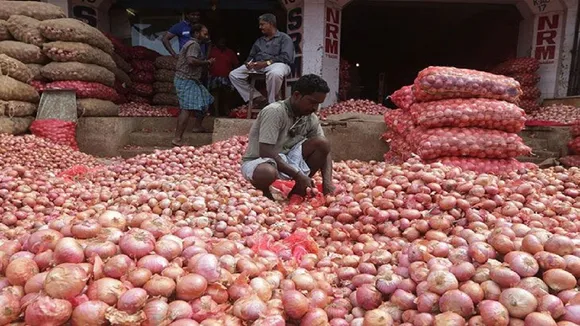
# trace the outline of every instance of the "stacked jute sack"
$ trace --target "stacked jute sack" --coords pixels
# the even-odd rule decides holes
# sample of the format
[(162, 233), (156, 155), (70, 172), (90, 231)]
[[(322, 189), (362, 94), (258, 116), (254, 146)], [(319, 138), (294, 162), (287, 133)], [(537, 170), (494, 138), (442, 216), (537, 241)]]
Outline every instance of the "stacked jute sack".
[(127, 97), (130, 102), (134, 102), (151, 104), (154, 93), (153, 88), (153, 84), (155, 81), (155, 68), (154, 61), (159, 55), (157, 52), (141, 46), (135, 46), (128, 49), (129, 55), (129, 63), (132, 69), (129, 75), (132, 82)]
[(128, 102), (127, 96), (129, 93), (133, 82), (129, 76), (133, 69), (127, 60), (130, 60), (129, 47), (123, 44), (121, 40), (110, 34), (105, 33), (105, 36), (113, 43), (114, 51), (111, 55), (116, 65), (116, 69), (113, 71), (115, 75), (115, 84), (114, 88), (119, 93), (118, 104), (124, 104)]
[(20, 1), (13, 1), (0, 6), (0, 132), (5, 133), (18, 134), (25, 133), (34, 119), (35, 114), (39, 100), (39, 93), (31, 84), (43, 79), (40, 71), (43, 65), (49, 62), (49, 58), (42, 52), (42, 47), (46, 40), (39, 31), (41, 21), (65, 17), (64, 12), (58, 7), (47, 3)]
[(394, 103), (401, 108), (387, 112), (385, 118), (389, 131), (382, 137), (390, 143), (390, 151), (386, 154), (385, 159), (397, 163), (407, 159), (415, 153), (425, 162), (440, 162), (470, 170), (487, 173), (500, 173), (516, 170), (524, 166), (515, 157), (529, 154), (531, 150), (517, 134), (525, 125), (525, 112), (516, 105), (522, 92), (519, 82), (511, 78), (478, 71), (448, 67), (430, 67), (420, 72), (413, 85), (399, 91), (391, 96)]
[(178, 107), (179, 105), (173, 80), (175, 74), (177, 59), (171, 56), (160, 56), (155, 60), (154, 64), (156, 68), (155, 75), (155, 81), (153, 84), (154, 95), (152, 101), (154, 105)]
[(495, 74), (508, 76), (513, 78), (519, 82), (522, 88), (523, 93), (520, 98), (519, 106), (528, 113), (538, 110), (541, 98), (541, 91), (537, 86), (540, 80), (540, 76), (537, 72), (540, 66), (538, 59), (527, 57), (521, 57), (508, 60), (500, 64), (490, 71)]

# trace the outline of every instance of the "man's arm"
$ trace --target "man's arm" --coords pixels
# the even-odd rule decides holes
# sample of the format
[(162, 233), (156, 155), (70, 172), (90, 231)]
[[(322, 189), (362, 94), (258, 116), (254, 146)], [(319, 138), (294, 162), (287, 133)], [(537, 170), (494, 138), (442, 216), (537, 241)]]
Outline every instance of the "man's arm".
[(162, 42), (166, 50), (173, 56), (177, 56), (177, 54), (172, 47), (170, 42), (176, 35), (168, 31), (169, 32), (166, 32), (162, 39)]
[(253, 61), (255, 57), (258, 53), (258, 48), (256, 44), (257, 40), (253, 45), (248, 56), (247, 60), (245, 62), (246, 64), (251, 61)]
[(290, 65), (294, 62), (295, 51), (294, 44), (289, 36), (283, 34), (281, 42), (280, 51), (278, 55), (272, 57), (272, 63), (282, 63)]
[(294, 179), (300, 172), (293, 168), (284, 161), (278, 154), (275, 150), (275, 145), (263, 143), (259, 143), (259, 153), (260, 157), (265, 158), (272, 158), (276, 162), (278, 171), (285, 174), (289, 176)]
[(201, 57), (201, 49), (199, 45), (193, 44), (188, 47), (186, 57), (187, 55), (187, 62), (189, 65), (196, 66), (205, 66), (210, 64), (214, 59), (207, 60), (197, 59)]

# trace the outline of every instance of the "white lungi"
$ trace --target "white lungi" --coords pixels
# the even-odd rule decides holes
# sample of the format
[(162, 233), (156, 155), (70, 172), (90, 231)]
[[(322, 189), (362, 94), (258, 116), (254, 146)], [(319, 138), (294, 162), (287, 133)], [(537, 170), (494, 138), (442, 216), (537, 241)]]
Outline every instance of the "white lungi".
[[(268, 95), (268, 102), (272, 103), (276, 102), (276, 95), (281, 89), (284, 77), (290, 74), (291, 68), (287, 65), (283, 63), (274, 63), (269, 66), (265, 67), (262, 71), (266, 73), (266, 83)], [(249, 72), (250, 72), (245, 65), (242, 65), (229, 73), (229, 77), (232, 84), (236, 89), (244, 101), (248, 102), (250, 98), (250, 90), (251, 86), (248, 80)], [(261, 93), (254, 89), (254, 98), (260, 97)]]
[[(302, 153), (302, 145), (305, 140), (304, 140), (294, 146), (287, 154), (279, 154), (280, 157), (289, 165), (293, 168), (296, 169), (306, 175), (310, 175), (310, 169), (306, 162), (304, 161)], [(249, 181), (252, 181), (253, 174), (258, 165), (265, 163), (269, 163), (277, 168), (277, 165), (274, 159), (270, 158), (259, 158), (251, 161), (244, 162), (241, 167), (241, 171), (244, 178)], [(286, 180), (292, 179), (289, 176), (283, 173), (279, 173), (279, 179)]]

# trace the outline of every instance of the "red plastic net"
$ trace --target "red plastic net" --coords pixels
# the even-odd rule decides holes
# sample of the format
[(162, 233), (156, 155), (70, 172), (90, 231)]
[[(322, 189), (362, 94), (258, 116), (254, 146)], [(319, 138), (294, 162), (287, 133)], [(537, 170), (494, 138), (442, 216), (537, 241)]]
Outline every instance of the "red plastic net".
[(464, 170), (474, 171), (478, 173), (501, 174), (507, 173), (519, 170), (523, 168), (536, 169), (536, 165), (528, 163), (522, 163), (515, 159), (486, 159), (472, 158), (450, 157), (443, 157), (430, 162), (440, 162), (446, 165), (459, 167)]
[(113, 101), (119, 97), (119, 95), (115, 89), (111, 87), (98, 83), (94, 82), (76, 81), (57, 81), (46, 84), (46, 89), (71, 89), (75, 90), (77, 98), (93, 98), (97, 99)]
[(438, 101), (421, 103), (417, 103), (411, 106), (411, 114), (416, 124), (426, 128), (451, 127), (475, 127), (500, 130), (515, 133), (521, 131), (525, 124), (525, 112), (515, 104), (503, 101), (487, 99), (453, 99)]
[(398, 107), (405, 110), (409, 109), (414, 102), (415, 102), (415, 98), (412, 85), (408, 86), (405, 86), (398, 90), (393, 93), (390, 97), (391, 101)]
[(561, 163), (566, 167), (580, 167), (580, 155), (568, 155), (570, 156), (566, 156), (559, 159), (560, 163)]
[(67, 145), (78, 151), (78, 146), (76, 140), (76, 123), (71, 121), (66, 121), (55, 119), (47, 119), (45, 120), (36, 120), (32, 122), (30, 129), (34, 135), (48, 139), (57, 144)]
[(568, 148), (572, 153), (576, 154), (580, 154), (580, 137), (575, 137), (577, 138), (574, 138), (568, 142)]
[(505, 75), (527, 73), (532, 73), (538, 70), (540, 66), (539, 62), (537, 59), (530, 57), (522, 57), (510, 59), (500, 64), (492, 70), (493, 73), (498, 74)]
[(306, 230), (298, 229), (285, 239), (281, 240), (275, 241), (272, 235), (264, 234), (256, 235), (254, 247), (252, 245), (252, 250), (257, 253), (265, 250), (273, 252), (280, 256), (282, 259), (289, 260), (293, 258), (298, 262), (300, 262), (303, 256), (309, 253), (317, 254), (319, 249), (318, 246), (312, 237), (308, 234)]

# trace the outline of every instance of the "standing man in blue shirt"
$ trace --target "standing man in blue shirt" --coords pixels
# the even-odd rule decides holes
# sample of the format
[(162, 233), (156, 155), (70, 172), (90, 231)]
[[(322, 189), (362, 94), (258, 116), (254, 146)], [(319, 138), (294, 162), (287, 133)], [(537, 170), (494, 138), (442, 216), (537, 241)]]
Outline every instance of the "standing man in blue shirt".
[[(171, 45), (171, 41), (174, 37), (178, 36), (179, 46), (179, 52), (182, 48), (192, 38), (191, 31), (192, 26), (201, 22), (201, 12), (198, 10), (193, 10), (189, 9), (185, 11), (185, 20), (182, 21), (172, 26), (169, 30), (164, 36), (162, 40), (163, 44), (166, 49), (172, 56), (177, 57), (178, 55), (172, 47)], [(208, 52), (209, 44), (205, 42), (201, 44), (201, 50), (203, 55), (207, 56)]]

